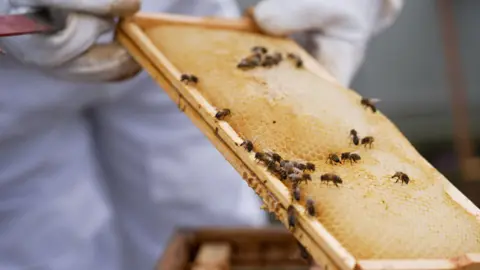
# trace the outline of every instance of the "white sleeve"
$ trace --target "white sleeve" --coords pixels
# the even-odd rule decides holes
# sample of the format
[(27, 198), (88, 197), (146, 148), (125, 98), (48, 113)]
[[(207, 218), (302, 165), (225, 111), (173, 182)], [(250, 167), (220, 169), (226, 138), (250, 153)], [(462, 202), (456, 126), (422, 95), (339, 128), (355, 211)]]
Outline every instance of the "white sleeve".
[(402, 9), (404, 4), (404, 0), (384, 0), (383, 6), (380, 12), (378, 17), (377, 22), (373, 31), (373, 34), (378, 34), (384, 30), (389, 27), (395, 22), (399, 15)]

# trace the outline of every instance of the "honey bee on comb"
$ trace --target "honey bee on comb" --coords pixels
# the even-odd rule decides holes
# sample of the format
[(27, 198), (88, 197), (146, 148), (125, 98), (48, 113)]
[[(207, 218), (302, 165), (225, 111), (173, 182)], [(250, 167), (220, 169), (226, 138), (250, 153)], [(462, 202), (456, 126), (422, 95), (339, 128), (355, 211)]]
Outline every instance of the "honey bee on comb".
[(269, 156), (262, 152), (256, 152), (255, 155), (255, 159), (259, 162), (263, 162), (265, 164), (269, 164), (274, 161), (269, 157)]
[(361, 139), (361, 144), (365, 146), (365, 147), (368, 146), (371, 148), (372, 148), (372, 145), (374, 141), (374, 138), (372, 136), (368, 136)]
[(281, 168), (277, 163), (273, 162), (269, 162), (267, 165), (267, 170), (271, 173), (275, 175), (279, 174), (281, 170)]
[(309, 215), (313, 217), (316, 216), (316, 211), (315, 204), (314, 200), (310, 197), (308, 197), (306, 201), (306, 210)]
[(278, 178), (283, 181), (286, 180), (288, 175), (286, 171), (282, 168), (280, 168), (280, 169), (274, 172), (274, 175)]
[(283, 160), (281, 161), (280, 162), (280, 166), (284, 168), (285, 170), (289, 171), (293, 168), (295, 168), (294, 163), (291, 161), (287, 160)]
[(288, 174), (287, 179), (288, 179), (293, 183), (301, 183), (299, 182), (303, 181), (303, 176), (302, 174), (290, 173), (292, 174)]
[(297, 68), (299, 68), (303, 67), (303, 62), (301, 58), (297, 55), (292, 53), (288, 53), (287, 56), (288, 59), (292, 60)]
[(266, 47), (260, 46), (255, 46), (251, 48), (251, 52), (255, 54), (266, 54), (268, 51)]
[(244, 70), (247, 70), (252, 69), (261, 65), (262, 61), (262, 55), (258, 53), (255, 53), (243, 59), (237, 64), (237, 68)]
[(401, 181), (402, 185), (404, 183), (408, 185), (408, 184), (410, 181), (410, 179), (408, 175), (402, 172), (397, 172), (390, 178), (394, 178), (398, 179), (394, 182), (397, 183), (399, 181)]
[(291, 167), (286, 171), (290, 174), (296, 174), (300, 175), (303, 174), (303, 171), (295, 167)]
[(306, 170), (306, 164), (300, 161), (296, 161), (293, 163), (294, 167), (295, 167), (303, 171)]
[(301, 197), (301, 191), (299, 185), (298, 187), (298, 182), (297, 184), (296, 182), (292, 184), (292, 199), (294, 199), (296, 201), (300, 201)]
[(327, 158), (326, 163), (332, 164), (332, 165), (336, 164), (341, 163), (341, 161), (337, 154), (329, 154)]
[(188, 84), (197, 84), (199, 80), (195, 75), (189, 74), (182, 74), (180, 80), (182, 82)]
[(276, 52), (272, 55), (274, 59), (276, 64), (279, 64), (283, 59), (283, 57), (281, 53), (277, 52)]
[(309, 263), (307, 264), (312, 264), (312, 260), (311, 256), (305, 247), (297, 240), (297, 244), (300, 252), (300, 256), (305, 260)]
[(380, 99), (370, 98), (362, 98), (361, 101), (361, 105), (365, 107), (366, 108), (370, 108), (374, 114), (377, 110), (376, 105), (374, 105), (380, 101)]
[(316, 168), (315, 165), (316, 164), (310, 163), (312, 162), (307, 162), (306, 165), (306, 170), (314, 172)]
[(266, 154), (270, 156), (274, 161), (280, 163), (282, 161), (282, 157), (277, 153), (273, 151), (269, 150), (266, 150), (265, 153)]
[(326, 182), (328, 184), (330, 182), (332, 182), (335, 186), (339, 187), (338, 184), (342, 184), (343, 182), (343, 181), (338, 175), (331, 173), (327, 173), (322, 175), (321, 174), (320, 180), (321, 178), (321, 182)]
[(341, 158), (342, 162), (349, 160), (351, 164), (356, 163), (357, 163), (357, 161), (361, 160), (361, 158), (359, 154), (355, 152), (345, 152), (341, 154)]
[(273, 56), (269, 55), (266, 55), (263, 60), (261, 64), (264, 67), (270, 67), (274, 66), (278, 64), (277, 59), (276, 60)]
[(292, 204), (287, 208), (288, 222), (288, 226), (289, 230), (293, 231), (295, 229), (296, 223), (296, 218), (295, 209)]
[(308, 181), (312, 181), (311, 175), (307, 173), (303, 173), (302, 175), (302, 179), (299, 181), (303, 181), (307, 183)]
[(215, 114), (215, 117), (219, 120), (223, 120), (228, 116), (232, 113), (231, 112), (230, 109), (223, 109), (219, 111)]
[(357, 131), (355, 129), (351, 129), (350, 131), (350, 135), (352, 139), (352, 142), (355, 144), (353, 145), (358, 145), (359, 143), (359, 139)]
[(247, 152), (251, 152), (254, 148), (253, 142), (249, 140), (246, 140), (244, 141), (239, 145), (242, 146), (247, 150)]

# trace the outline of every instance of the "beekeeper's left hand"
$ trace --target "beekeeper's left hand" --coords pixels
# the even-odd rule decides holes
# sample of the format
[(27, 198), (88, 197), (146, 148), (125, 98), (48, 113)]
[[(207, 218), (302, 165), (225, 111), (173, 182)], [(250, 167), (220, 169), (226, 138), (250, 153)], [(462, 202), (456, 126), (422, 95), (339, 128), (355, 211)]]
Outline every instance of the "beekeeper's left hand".
[(80, 81), (114, 81), (129, 77), (138, 72), (140, 68), (124, 48), (117, 43), (97, 44), (98, 38), (103, 34), (113, 29), (115, 16), (132, 14), (140, 9), (140, 0), (0, 0), (0, 14), (10, 14), (26, 12), (40, 7), (47, 8), (51, 15), (61, 21), (64, 26), (63, 30), (48, 34), (35, 34), (0, 38), (0, 47), (18, 60), (25, 64), (41, 69), (46, 72), (65, 79)]
[(389, 26), (395, 21), (403, 5), (403, 0), (296, 0), (263, 0), (253, 8), (253, 17), (261, 29), (267, 33), (274, 35), (287, 35), (299, 32), (305, 33), (309, 44), (314, 45), (308, 49), (343, 85), (348, 86), (363, 61), (367, 43), (372, 36)]

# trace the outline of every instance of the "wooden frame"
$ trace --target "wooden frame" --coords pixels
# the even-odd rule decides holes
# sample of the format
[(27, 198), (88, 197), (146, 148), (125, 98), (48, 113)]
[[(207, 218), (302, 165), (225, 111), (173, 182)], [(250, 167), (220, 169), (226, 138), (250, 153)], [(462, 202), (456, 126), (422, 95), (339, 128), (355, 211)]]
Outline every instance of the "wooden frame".
[[(139, 13), (133, 17), (124, 19), (120, 24), (117, 34), (117, 39), (129, 50), (132, 55), (164, 90), (179, 107), (206, 136), (214, 146), (218, 149), (249, 185), (263, 200), (268, 211), (273, 212), (282, 223), (287, 224), (286, 208), (291, 204), (287, 188), (277, 179), (268, 174), (265, 169), (257, 165), (252, 154), (242, 150), (238, 146), (243, 140), (231, 127), (227, 122), (215, 120), (216, 110), (201, 94), (195, 87), (183, 84), (179, 79), (181, 74), (171, 62), (154, 45), (144, 33), (143, 29), (157, 25), (167, 24), (188, 25), (220, 29), (229, 29), (239, 31), (258, 32), (256, 26), (247, 18), (235, 20), (212, 18), (199, 18), (176, 15)], [(459, 258), (430, 260), (356, 260), (325, 228), (319, 221), (311, 219), (302, 214), (305, 210), (303, 206), (294, 203), (294, 207), (298, 214), (298, 224), (292, 233), (307, 249), (318, 264), (329, 269), (409, 269), (455, 269), (459, 268), (480, 269), (480, 254), (467, 254)], [(469, 212), (478, 217), (480, 216), (480, 210), (450, 183), (446, 180), (445, 185), (446, 192)], [(312, 58), (306, 58), (304, 62), (305, 67), (323, 78), (336, 83), (335, 79), (327, 72)]]
[[(282, 228), (276, 228), (275, 227), (258, 229), (246, 228), (202, 228), (190, 229), (186, 228), (177, 230), (171, 238), (163, 254), (156, 264), (156, 270), (180, 270), (187, 269), (198, 260), (201, 247), (213, 243), (228, 245), (231, 251), (230, 263), (234, 266), (251, 266), (261, 267), (262, 265), (275, 266), (303, 266), (307, 267), (307, 263), (300, 256), (297, 244), (294, 237), (287, 231)], [(272, 250), (272, 246), (277, 248)], [(260, 249), (265, 252), (260, 253)]]

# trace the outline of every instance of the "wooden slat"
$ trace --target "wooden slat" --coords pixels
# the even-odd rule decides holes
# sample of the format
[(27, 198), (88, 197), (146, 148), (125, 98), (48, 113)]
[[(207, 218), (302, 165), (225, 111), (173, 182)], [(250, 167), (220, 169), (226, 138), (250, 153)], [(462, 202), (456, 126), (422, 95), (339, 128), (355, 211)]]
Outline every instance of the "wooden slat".
[(230, 270), (231, 248), (229, 244), (224, 242), (219, 242), (215, 243), (206, 243), (202, 244), (196, 257), (194, 263), (192, 270)]
[(215, 17), (193, 17), (189, 16), (160, 13), (150, 13), (142, 12), (129, 19), (134, 23), (143, 29), (160, 24), (167, 25), (191, 25), (210, 28), (254, 32), (259, 30), (255, 23), (249, 18), (243, 18), (236, 20), (227, 19)]
[(191, 235), (188, 234), (176, 233), (171, 239), (161, 258), (156, 266), (155, 270), (184, 270), (188, 264), (190, 256), (191, 244), (190, 246), (191, 239)]

